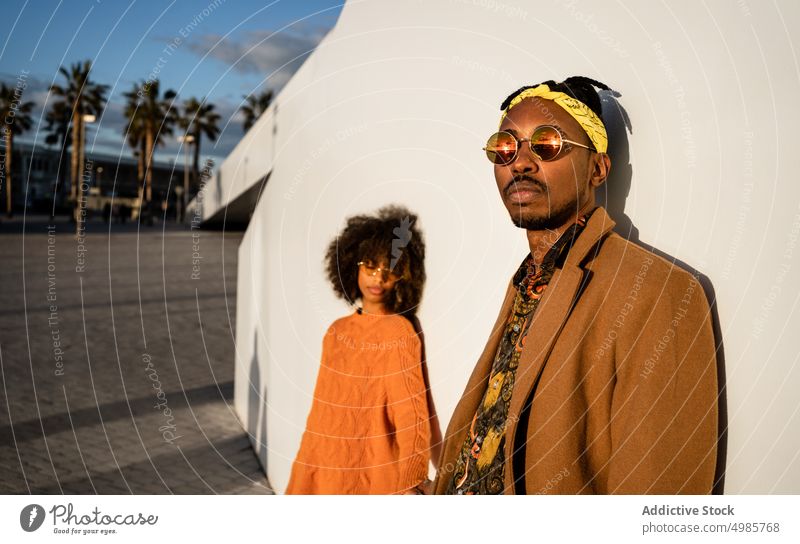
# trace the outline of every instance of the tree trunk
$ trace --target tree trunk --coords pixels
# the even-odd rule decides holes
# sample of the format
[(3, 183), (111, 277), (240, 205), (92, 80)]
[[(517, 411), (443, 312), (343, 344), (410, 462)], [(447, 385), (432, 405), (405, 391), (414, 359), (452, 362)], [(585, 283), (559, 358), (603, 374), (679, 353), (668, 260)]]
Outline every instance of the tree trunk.
[(144, 142), (142, 139), (140, 146), (139, 152), (137, 154), (137, 181), (140, 188), (144, 180), (144, 159), (145, 147)]
[(64, 189), (64, 185), (66, 177), (66, 171), (67, 167), (66, 163), (67, 143), (67, 133), (65, 132), (62, 136), (63, 138), (61, 148), (59, 155), (59, 163), (56, 184), (53, 190), (53, 199), (51, 211), (51, 217), (55, 217), (55, 209), (56, 205), (59, 200), (59, 194), (63, 195), (65, 191)]
[(85, 134), (84, 130), (85, 124), (82, 113), (79, 113), (77, 125), (78, 126), (77, 151), (77, 157), (76, 176), (73, 185), (74, 204), (73, 213), (76, 223), (78, 231), (82, 224), (82, 219), (86, 216), (81, 214), (82, 198), (83, 192), (82, 188), (84, 180), (85, 158)]
[(146, 184), (146, 200), (149, 208), (149, 206), (152, 200), (152, 169), (153, 141), (154, 137), (153, 132), (153, 128), (149, 122), (145, 132), (146, 146), (146, 166), (145, 170)]
[(146, 152), (146, 146), (144, 138), (141, 138), (139, 143), (140, 147), (137, 159), (137, 191), (140, 210), (144, 199), (144, 168)]
[(13, 147), (12, 143), (13, 137), (13, 133), (10, 125), (5, 125), (4, 130), (6, 133), (6, 150), (5, 165), (6, 187), (6, 199), (7, 215), (10, 219), (13, 215), (12, 207), (13, 203), (12, 186), (12, 157)]
[(74, 214), (76, 225), (76, 237), (81, 235), (85, 228), (87, 213), (84, 191), (84, 181), (88, 182), (85, 170), (86, 166), (85, 155), (85, 124), (82, 113), (79, 118), (79, 132), (77, 150), (78, 148), (78, 174), (75, 193), (76, 197), (74, 209)]
[(195, 190), (199, 191), (200, 179), (200, 171), (199, 167), (200, 153), (200, 145), (201, 131), (198, 130), (194, 135), (194, 139), (193, 146), (194, 144), (193, 167), (193, 173), (194, 177), (193, 182), (193, 186)]
[(80, 112), (75, 110), (72, 117), (72, 145), (70, 157), (71, 161), (70, 166), (70, 197), (74, 204), (77, 192), (77, 186), (79, 182), (80, 170), (79, 162), (80, 146), (80, 124), (82, 121), (82, 116)]

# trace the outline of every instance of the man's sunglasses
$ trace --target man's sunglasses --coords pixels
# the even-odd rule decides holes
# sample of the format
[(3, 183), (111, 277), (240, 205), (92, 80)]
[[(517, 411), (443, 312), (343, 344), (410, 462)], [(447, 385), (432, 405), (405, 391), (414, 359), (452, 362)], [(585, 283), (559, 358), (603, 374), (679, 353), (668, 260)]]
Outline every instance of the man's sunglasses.
[(493, 163), (499, 165), (507, 165), (512, 163), (517, 157), (522, 143), (528, 141), (531, 152), (541, 161), (554, 161), (571, 146), (575, 146), (595, 151), (595, 148), (564, 138), (557, 126), (543, 125), (536, 128), (529, 139), (519, 139), (512, 133), (505, 131), (501, 131), (491, 135), (484, 148), (488, 159)]

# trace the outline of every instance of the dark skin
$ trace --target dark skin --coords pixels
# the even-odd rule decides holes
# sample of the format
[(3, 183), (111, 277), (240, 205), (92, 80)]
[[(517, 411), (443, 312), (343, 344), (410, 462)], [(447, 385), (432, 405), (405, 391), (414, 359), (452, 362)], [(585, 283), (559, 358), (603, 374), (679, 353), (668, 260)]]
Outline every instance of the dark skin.
[[(547, 251), (558, 239), (563, 232), (581, 216), (595, 207), (595, 190), (604, 183), (610, 171), (610, 159), (607, 154), (573, 146), (552, 161), (541, 161), (531, 151), (527, 142), (523, 142), (515, 161), (508, 165), (494, 165), (494, 173), (501, 198), (515, 224), (526, 229), (530, 250), (536, 265), (540, 265)], [(562, 131), (564, 138), (592, 146), (591, 141), (578, 122), (553, 101), (530, 97), (512, 108), (501, 124), (500, 130), (511, 132), (518, 138), (529, 138), (536, 127), (543, 125), (555, 125)]]
[[(359, 267), (358, 280), (358, 284), (361, 295), (362, 311), (369, 314), (388, 315), (389, 313), (386, 306), (386, 299), (398, 281), (390, 279), (386, 273), (376, 273), (374, 276), (367, 273), (363, 267)], [(384, 261), (379, 261), (378, 266), (383, 270), (388, 269), (388, 264)]]

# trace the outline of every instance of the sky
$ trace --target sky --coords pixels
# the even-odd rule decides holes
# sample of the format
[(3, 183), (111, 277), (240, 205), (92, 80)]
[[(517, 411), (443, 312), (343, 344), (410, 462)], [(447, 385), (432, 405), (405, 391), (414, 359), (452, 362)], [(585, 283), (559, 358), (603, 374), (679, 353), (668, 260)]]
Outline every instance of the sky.
[[(55, 100), (47, 95), (51, 84), (65, 82), (58, 69), (89, 59), (93, 61), (92, 81), (108, 85), (108, 104), (102, 117), (87, 128), (87, 150), (116, 155), (132, 156), (132, 150), (124, 144), (124, 95), (137, 82), (158, 77), (162, 90), (174, 89), (180, 102), (190, 97), (206, 98), (221, 116), (222, 133), (216, 142), (204, 142), (201, 148), (203, 157), (212, 157), (218, 165), (243, 136), (242, 120), (238, 110), (247, 95), (272, 88), (277, 94), (336, 22), (344, 0), (164, 0), (4, 0), (4, 15), (0, 22), (0, 80), (9, 85), (26, 84), (22, 100), (35, 102), (32, 130), (17, 139), (43, 145), (45, 134), (43, 112)], [(171, 137), (155, 154), (158, 161), (182, 160), (177, 141)]]

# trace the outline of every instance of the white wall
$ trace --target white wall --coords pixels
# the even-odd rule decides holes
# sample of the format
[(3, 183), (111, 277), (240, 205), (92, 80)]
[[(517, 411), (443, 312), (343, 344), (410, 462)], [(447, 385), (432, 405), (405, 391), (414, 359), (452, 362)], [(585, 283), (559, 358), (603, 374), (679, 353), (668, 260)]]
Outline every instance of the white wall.
[(241, 246), (237, 307), (236, 408), (250, 430), (275, 490), (283, 492), (309, 409), (325, 327), (351, 310), (335, 298), (323, 277), (322, 253), (347, 216), (399, 201), (419, 213), (427, 242), (429, 279), (420, 316), (425, 329), (432, 386), (444, 429), (493, 322), (509, 274), (527, 251), (524, 234), (512, 226), (495, 190), (491, 167), (479, 150), (497, 122), (499, 102), (518, 86), (580, 74), (602, 80), (622, 93), (619, 100), (631, 119), (632, 135), (616, 130), (612, 157), (615, 187), (631, 182), (624, 212), (638, 229), (640, 238), (708, 275), (716, 291), (725, 352), (729, 425), (727, 493), (800, 493), (800, 436), (797, 413), (800, 376), (797, 341), (800, 193), (797, 176), (800, 76), (797, 57), (800, 4), (792, 0), (761, 4), (726, 1), (619, 2), (553, 1), (537, 3), (494, 0), (410, 1), (348, 1), (335, 28), (277, 98), (275, 106), (222, 165), (219, 202), (225, 202), (272, 169), (272, 175)]

